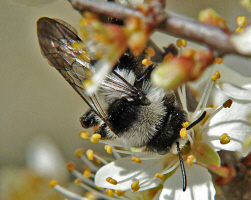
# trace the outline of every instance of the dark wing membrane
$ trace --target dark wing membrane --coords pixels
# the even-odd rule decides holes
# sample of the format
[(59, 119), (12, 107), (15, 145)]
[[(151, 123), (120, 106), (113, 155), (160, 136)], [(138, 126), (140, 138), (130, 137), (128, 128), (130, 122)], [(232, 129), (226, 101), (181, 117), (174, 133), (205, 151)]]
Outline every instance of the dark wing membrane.
[(74, 32), (72, 27), (64, 22), (64, 24), (56, 20), (44, 17), (45, 18), (40, 18), (37, 22), (37, 31), (40, 47), (43, 55), (48, 60), (49, 64), (56, 68), (62, 75), (65, 79), (78, 93), (84, 100), (88, 105), (103, 121), (106, 121), (106, 115), (101, 106), (96, 95), (88, 96), (84, 93), (83, 83), (87, 78), (86, 74), (88, 70), (94, 73), (95, 71), (93, 64), (91, 62), (89, 63), (83, 60), (78, 56), (78, 52), (74, 52), (74, 51), (71, 45), (75, 42), (80, 42), (81, 40)]

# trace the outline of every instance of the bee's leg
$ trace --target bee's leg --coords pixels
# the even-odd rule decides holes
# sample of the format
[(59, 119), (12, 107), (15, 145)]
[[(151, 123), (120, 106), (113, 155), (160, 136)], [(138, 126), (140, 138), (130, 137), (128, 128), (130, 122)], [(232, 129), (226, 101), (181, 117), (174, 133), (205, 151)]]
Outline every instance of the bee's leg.
[(87, 128), (88, 128), (98, 125), (98, 122), (96, 118), (95, 117), (96, 115), (94, 111), (90, 109), (91, 110), (89, 110), (84, 114), (80, 117), (80, 122), (82, 126), (82, 127)]

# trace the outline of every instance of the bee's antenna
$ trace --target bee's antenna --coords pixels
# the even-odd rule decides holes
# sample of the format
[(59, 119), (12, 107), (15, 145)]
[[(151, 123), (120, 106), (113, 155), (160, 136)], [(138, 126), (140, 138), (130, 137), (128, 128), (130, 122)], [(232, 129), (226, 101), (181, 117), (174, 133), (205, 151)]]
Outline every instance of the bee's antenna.
[(179, 146), (179, 142), (176, 142), (177, 146), (177, 151), (179, 155), (179, 158), (182, 175), (183, 181), (183, 193), (186, 189), (187, 185), (187, 180), (184, 164), (183, 159), (181, 155)]
[(193, 122), (187, 127), (186, 126), (186, 130), (189, 130), (190, 129), (203, 120), (207, 113), (205, 110), (198, 119), (197, 119)]

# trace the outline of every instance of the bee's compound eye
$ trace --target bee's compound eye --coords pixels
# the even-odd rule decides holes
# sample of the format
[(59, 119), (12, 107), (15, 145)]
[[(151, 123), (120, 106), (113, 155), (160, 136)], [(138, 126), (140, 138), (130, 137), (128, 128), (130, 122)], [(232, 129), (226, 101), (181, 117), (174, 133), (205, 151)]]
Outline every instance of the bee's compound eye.
[(91, 111), (88, 111), (79, 118), (81, 119), (79, 119), (82, 126), (82, 127), (87, 128), (89, 128), (93, 126), (97, 125), (97, 121), (95, 119), (95, 114), (93, 110), (89, 110)]

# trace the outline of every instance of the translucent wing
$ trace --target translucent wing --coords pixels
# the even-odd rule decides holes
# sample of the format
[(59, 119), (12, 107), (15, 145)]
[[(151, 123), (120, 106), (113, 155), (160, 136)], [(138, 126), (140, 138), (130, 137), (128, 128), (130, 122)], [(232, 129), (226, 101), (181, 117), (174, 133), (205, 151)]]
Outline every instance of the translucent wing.
[[(100, 104), (96, 95), (89, 96), (85, 95), (84, 88), (84, 81), (86, 81), (88, 77), (88, 73), (95, 73), (95, 69), (93, 64), (95, 56), (88, 62), (81, 59), (80, 54), (89, 50), (83, 49), (76, 51), (72, 46), (74, 42), (80, 42), (81, 40), (77, 35), (75, 29), (65, 22), (52, 19), (44, 17), (45, 18), (40, 18), (37, 22), (37, 30), (38, 38), (40, 46), (42, 53), (47, 59), (50, 65), (56, 68), (62, 75), (65, 79), (78, 93), (81, 96), (91, 109), (93, 109), (98, 116), (104, 121), (106, 121), (107, 117)], [(91, 55), (91, 51), (87, 53)]]

